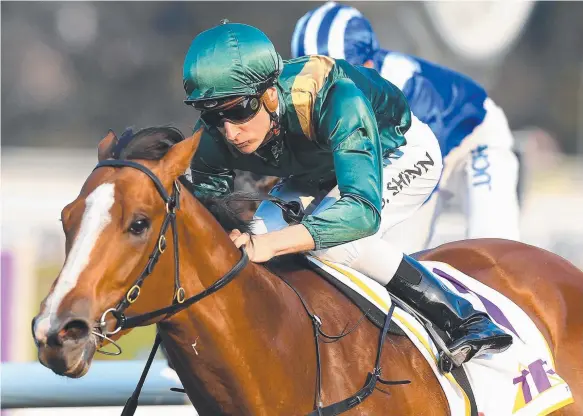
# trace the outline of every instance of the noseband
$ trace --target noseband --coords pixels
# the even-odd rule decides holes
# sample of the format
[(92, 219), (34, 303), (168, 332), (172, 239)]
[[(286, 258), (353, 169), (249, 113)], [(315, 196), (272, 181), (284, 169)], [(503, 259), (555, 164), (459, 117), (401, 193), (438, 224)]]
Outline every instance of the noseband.
[[(203, 291), (187, 299), (184, 288), (180, 284), (178, 238), (176, 224), (176, 212), (179, 208), (180, 188), (178, 181), (174, 182), (170, 196), (159, 179), (150, 169), (138, 163), (127, 160), (114, 160), (110, 159), (98, 163), (95, 169), (103, 167), (128, 167), (136, 169), (146, 174), (153, 182), (165, 204), (166, 214), (159, 232), (157, 243), (145, 267), (126, 294), (115, 308), (108, 309), (102, 314), (98, 327), (92, 333), (103, 340), (109, 340), (119, 351), (111, 352), (96, 350), (107, 355), (121, 355), (121, 348), (109, 336), (126, 329), (130, 329), (141, 325), (155, 318), (163, 315), (167, 318), (187, 308), (202, 299), (217, 291), (230, 282), (248, 263), (248, 257), (245, 250), (241, 248), (242, 255), (240, 259), (231, 270)], [(166, 233), (169, 225), (172, 229), (174, 252), (174, 296), (172, 304), (166, 307), (136, 316), (126, 317), (125, 310), (136, 301), (139, 296), (143, 282), (152, 272), (160, 256), (166, 249)], [(116, 320), (116, 325), (113, 331), (108, 331), (106, 317), (110, 312)]]

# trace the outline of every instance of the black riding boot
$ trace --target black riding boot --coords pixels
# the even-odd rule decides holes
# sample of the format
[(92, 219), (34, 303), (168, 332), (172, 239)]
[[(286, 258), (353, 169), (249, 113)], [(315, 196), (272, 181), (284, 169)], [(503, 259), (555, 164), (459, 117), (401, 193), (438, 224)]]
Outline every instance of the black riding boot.
[[(446, 343), (453, 357), (453, 365), (458, 366), (469, 360), (477, 354), (502, 352), (511, 346), (512, 338), (491, 321), (487, 314), (474, 309), (470, 302), (452, 292), (421, 264), (411, 257), (404, 255), (396, 273), (392, 280), (385, 286), (388, 291), (417, 311), (450, 337), (450, 342)], [(450, 365), (441, 368), (446, 372), (452, 370)]]

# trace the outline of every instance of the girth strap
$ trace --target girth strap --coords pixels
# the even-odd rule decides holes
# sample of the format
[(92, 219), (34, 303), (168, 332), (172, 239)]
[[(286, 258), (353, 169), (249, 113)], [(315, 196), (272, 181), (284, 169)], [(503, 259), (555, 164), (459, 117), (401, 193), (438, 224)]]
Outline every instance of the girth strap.
[(367, 397), (371, 395), (375, 388), (377, 381), (387, 385), (404, 384), (408, 384), (410, 381), (386, 381), (380, 378), (381, 372), (380, 361), (385, 339), (387, 335), (394, 310), (396, 304), (392, 303), (385, 319), (384, 325), (380, 335), (379, 344), (375, 364), (373, 371), (368, 373), (364, 386), (355, 394), (350, 397), (322, 408), (318, 406), (318, 408), (306, 416), (334, 416), (345, 412), (353, 408), (363, 402)]
[(356, 394), (348, 398), (322, 408), (318, 408), (307, 415), (308, 416), (334, 416), (350, 410), (359, 404), (371, 394), (375, 387), (377, 379), (370, 371), (367, 375), (366, 381), (364, 387), (359, 390)]

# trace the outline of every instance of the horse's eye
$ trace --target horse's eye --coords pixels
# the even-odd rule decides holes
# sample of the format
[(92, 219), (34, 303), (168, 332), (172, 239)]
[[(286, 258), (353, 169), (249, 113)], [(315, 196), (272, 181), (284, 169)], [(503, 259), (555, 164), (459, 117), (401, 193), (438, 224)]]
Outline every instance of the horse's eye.
[(130, 226), (128, 230), (131, 233), (135, 235), (140, 235), (149, 228), (150, 224), (150, 222), (146, 219), (142, 218), (142, 219), (135, 220)]

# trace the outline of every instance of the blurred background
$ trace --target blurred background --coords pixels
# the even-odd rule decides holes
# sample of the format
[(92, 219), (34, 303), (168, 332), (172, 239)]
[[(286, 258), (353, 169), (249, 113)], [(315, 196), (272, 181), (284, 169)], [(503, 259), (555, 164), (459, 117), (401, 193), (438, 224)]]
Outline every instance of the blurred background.
[[(125, 370), (114, 373), (120, 366), (108, 367), (89, 380), (55, 380), (49, 370), (11, 365), (33, 365), (36, 358), (29, 324), (64, 260), (64, 237), (58, 220), (63, 206), (74, 199), (96, 162), (96, 145), (110, 128), (119, 134), (128, 126), (174, 125), (189, 135), (197, 119), (196, 111), (182, 104), (182, 61), (193, 37), (225, 18), (257, 26), (270, 37), (284, 58), (289, 58), (291, 34), (298, 19), (321, 2), (1, 2), (1, 171), (2, 212), (1, 225), (1, 323), (2, 407), (71, 406), (70, 396), (94, 395), (82, 404), (118, 405), (124, 402), (140, 373), (131, 360), (145, 360), (154, 337), (154, 328), (138, 329), (121, 341)], [(360, 9), (371, 22), (383, 47), (413, 54), (464, 72), (483, 84), (497, 104), (504, 108), (515, 137), (521, 161), (521, 230), (525, 242), (549, 249), (583, 268), (583, 44), (583, 2), (344, 2)], [(179, 383), (161, 360), (152, 380), (148, 404), (179, 404), (185, 399), (167, 389)], [(459, 207), (452, 204), (437, 225), (433, 244), (463, 238), (464, 226)], [(42, 399), (31, 395), (32, 385), (15, 383), (19, 373), (29, 381), (54, 380), (53, 390), (35, 389)], [(62, 409), (2, 410), (2, 414), (68, 414)], [(121, 399), (114, 398), (106, 376), (121, 378), (130, 385), (116, 385)], [(240, 189), (254, 189), (256, 178), (240, 174), (237, 184)], [(119, 407), (97, 409), (95, 414), (119, 414)], [(144, 406), (136, 414), (161, 413), (162, 409)], [(173, 407), (173, 411), (195, 414), (192, 408)]]

